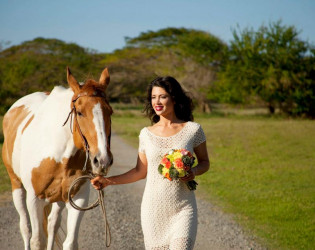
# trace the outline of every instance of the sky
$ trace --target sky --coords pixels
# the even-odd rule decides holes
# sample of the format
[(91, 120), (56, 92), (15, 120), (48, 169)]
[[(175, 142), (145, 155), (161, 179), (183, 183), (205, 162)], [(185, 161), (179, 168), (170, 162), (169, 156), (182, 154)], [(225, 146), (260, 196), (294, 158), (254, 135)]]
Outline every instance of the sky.
[(295, 26), (300, 33), (299, 37), (305, 41), (315, 44), (315, 0), (128, 0), (16, 0), (0, 0), (0, 41), (2, 45), (9, 41), (11, 46), (39, 37), (60, 39), (66, 42), (73, 42), (83, 47), (95, 50), (99, 52), (112, 52), (125, 46), (125, 37), (138, 37), (141, 32), (154, 31), (169, 27), (182, 27), (206, 31), (228, 43), (233, 39), (232, 30), (239, 26), (241, 30), (247, 28), (252, 28), (256, 30), (262, 25), (268, 25), (281, 19), (283, 25)]

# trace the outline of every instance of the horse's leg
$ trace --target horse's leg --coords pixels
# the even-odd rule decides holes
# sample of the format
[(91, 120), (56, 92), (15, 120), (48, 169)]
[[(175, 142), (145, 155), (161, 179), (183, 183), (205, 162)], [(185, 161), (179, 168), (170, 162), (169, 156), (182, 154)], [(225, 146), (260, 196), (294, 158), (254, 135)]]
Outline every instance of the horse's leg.
[[(25, 249), (30, 249), (30, 245), (31, 231), (29, 216), (26, 204), (26, 191), (20, 179), (15, 173), (12, 166), (12, 156), (9, 152), (10, 144), (6, 139), (3, 144), (2, 153), (2, 158), (3, 162), (6, 167), (9, 176), (11, 181), (12, 191), (12, 198), (16, 209), (19, 215), (20, 219), (20, 229), (24, 244)], [(6, 135), (10, 139), (8, 135), (5, 130), (9, 123), (9, 122), (5, 116), (3, 126), (5, 137)], [(4, 124), (7, 123), (7, 125)]]
[[(67, 224), (67, 235), (66, 239), (63, 244), (63, 249), (66, 250), (78, 249), (78, 238), (79, 228), (84, 212), (77, 210), (70, 205), (69, 201), (66, 205), (68, 213)], [(73, 197), (73, 202), (74, 200), (75, 204), (81, 207), (87, 206), (88, 202), (89, 194), (89, 184), (87, 181), (80, 189), (78, 193)]]
[(26, 192), (23, 186), (21, 188), (15, 189), (12, 193), (13, 201), (20, 218), (20, 229), (21, 233), (24, 243), (25, 249), (30, 249), (30, 246), (31, 230), (29, 217), (26, 205)]
[(44, 214), (45, 201), (43, 200), (39, 200), (34, 194), (30, 194), (30, 192), (27, 192), (27, 206), (29, 213), (31, 223), (32, 231), (32, 236), (30, 241), (31, 247), (32, 250), (40, 250), (45, 248), (46, 244), (46, 237), (44, 233), (44, 228), (43, 224)]
[(63, 202), (56, 202), (52, 204), (52, 208), (50, 213), (48, 217), (48, 224), (47, 231), (48, 233), (47, 250), (53, 249), (54, 245), (55, 237), (58, 230), (60, 226), (61, 220), (61, 213), (64, 207), (65, 207), (65, 203)]

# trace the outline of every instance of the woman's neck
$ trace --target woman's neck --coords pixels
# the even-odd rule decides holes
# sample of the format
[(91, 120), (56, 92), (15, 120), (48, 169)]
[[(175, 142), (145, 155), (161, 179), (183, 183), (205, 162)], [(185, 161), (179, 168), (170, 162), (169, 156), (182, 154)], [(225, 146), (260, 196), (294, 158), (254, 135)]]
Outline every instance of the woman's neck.
[(159, 125), (164, 126), (170, 126), (175, 123), (183, 123), (183, 121), (179, 119), (174, 115), (176, 114), (165, 117), (167, 116), (160, 116)]

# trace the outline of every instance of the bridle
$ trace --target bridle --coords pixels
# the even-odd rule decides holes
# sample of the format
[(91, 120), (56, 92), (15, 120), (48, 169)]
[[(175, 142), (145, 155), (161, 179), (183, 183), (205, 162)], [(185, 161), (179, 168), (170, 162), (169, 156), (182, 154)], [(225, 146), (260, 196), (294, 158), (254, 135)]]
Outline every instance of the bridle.
[[(72, 123), (73, 119), (72, 117), (74, 113), (74, 118), (76, 122), (76, 126), (79, 132), (81, 138), (84, 143), (85, 153), (86, 151), (86, 157), (84, 166), (82, 170), (84, 173), (86, 170), (86, 168), (89, 156), (90, 151), (90, 147), (88, 142), (81, 129), (77, 118), (77, 111), (75, 105), (75, 103), (79, 98), (87, 96), (88, 97), (97, 97), (106, 98), (105, 93), (100, 91), (94, 91), (92, 95), (85, 93), (78, 94), (76, 97), (75, 94), (72, 98), (72, 108), (68, 115), (67, 119), (66, 120), (63, 125), (64, 126), (68, 121), (70, 117), (70, 127), (71, 133), (73, 133), (72, 128)], [(110, 131), (108, 138), (107, 137), (108, 141), (109, 148), (110, 150), (111, 134), (111, 129)], [(110, 128), (111, 128), (111, 124), (110, 124)], [(110, 122), (111, 123), (111, 119)]]

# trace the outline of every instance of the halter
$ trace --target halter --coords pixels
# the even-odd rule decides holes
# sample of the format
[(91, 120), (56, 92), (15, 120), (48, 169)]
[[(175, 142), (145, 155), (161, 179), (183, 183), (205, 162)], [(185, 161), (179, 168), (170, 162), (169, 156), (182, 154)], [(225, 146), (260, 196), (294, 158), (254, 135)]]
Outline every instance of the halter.
[[(84, 166), (82, 170), (84, 172), (86, 171), (86, 167), (89, 156), (90, 149), (89, 144), (86, 138), (83, 134), (77, 119), (77, 111), (75, 106), (75, 102), (81, 97), (86, 97), (84, 96), (91, 97), (97, 97), (106, 98), (105, 93), (104, 93), (100, 91), (94, 91), (92, 95), (88, 95), (86, 92), (81, 94), (79, 94), (75, 97), (74, 95), (72, 99), (72, 104), (73, 106), (70, 112), (69, 113), (67, 118), (63, 125), (64, 126), (68, 121), (70, 117), (70, 127), (71, 133), (73, 133), (72, 128), (72, 117), (73, 113), (76, 121), (76, 126), (83, 141), (86, 154), (86, 158)], [(109, 150), (110, 149), (111, 133), (111, 131), (108, 137)]]

